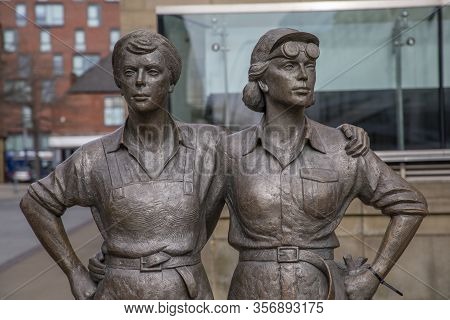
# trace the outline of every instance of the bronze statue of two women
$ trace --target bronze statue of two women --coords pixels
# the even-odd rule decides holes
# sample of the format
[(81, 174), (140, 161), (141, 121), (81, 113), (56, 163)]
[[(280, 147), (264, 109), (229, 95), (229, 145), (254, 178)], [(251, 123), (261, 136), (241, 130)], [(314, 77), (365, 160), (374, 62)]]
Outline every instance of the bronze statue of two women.
[[(370, 150), (365, 132), (361, 129), (346, 125), (337, 130), (307, 119), (303, 111), (314, 103), (315, 66), (320, 53), (318, 39), (314, 35), (291, 29), (273, 29), (262, 36), (253, 50), (248, 83), (243, 92), (244, 103), (253, 110), (265, 114), (258, 125), (230, 135), (217, 126), (182, 123), (174, 120), (167, 111), (168, 97), (180, 76), (181, 60), (174, 46), (163, 36), (144, 30), (132, 32), (118, 40), (113, 53), (114, 77), (128, 105), (129, 116), (125, 124), (116, 131), (81, 147), (47, 177), (31, 185), (21, 204), (21, 208), (42, 244), (68, 277), (75, 299), (212, 299), (213, 295), (199, 255), (214, 229), (225, 202), (230, 210), (229, 243), (239, 251), (239, 263), (234, 273), (229, 292), (229, 299), (370, 299), (412, 238), (427, 211), (424, 197), (397, 175)], [(370, 265), (349, 260), (344, 266), (334, 261), (333, 249), (340, 245), (334, 232), (354, 197), (383, 211), (391, 220), (376, 258)], [(93, 259), (90, 264), (91, 277), (71, 247), (60, 218), (66, 208), (74, 205), (89, 207), (104, 239), (104, 260)]]

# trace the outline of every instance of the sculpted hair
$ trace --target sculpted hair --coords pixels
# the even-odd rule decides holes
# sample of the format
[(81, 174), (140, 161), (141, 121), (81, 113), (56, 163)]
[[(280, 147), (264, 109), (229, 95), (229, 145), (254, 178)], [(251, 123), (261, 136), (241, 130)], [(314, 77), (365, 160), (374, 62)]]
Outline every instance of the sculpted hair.
[(177, 50), (169, 40), (160, 34), (152, 32), (148, 30), (137, 30), (127, 34), (118, 40), (114, 47), (112, 55), (112, 64), (115, 83), (120, 89), (120, 76), (121, 74), (120, 69), (121, 67), (120, 62), (122, 61), (125, 54), (130, 53), (138, 55), (148, 54), (157, 50), (161, 53), (165, 60), (168, 69), (170, 73), (170, 80), (172, 85), (175, 85), (179, 79), (182, 67), (182, 62)]
[(265, 105), (264, 96), (258, 84), (258, 80), (262, 78), (270, 63), (270, 60), (265, 62), (258, 62), (251, 65), (248, 72), (248, 77), (249, 81), (243, 90), (243, 101), (246, 106), (252, 110), (258, 112), (265, 112)]
[[(242, 99), (245, 105), (250, 109), (257, 112), (265, 112), (266, 107), (265, 102), (264, 95), (259, 86), (258, 81), (261, 80), (270, 63), (270, 57), (269, 60), (262, 62), (256, 62), (251, 65), (248, 72), (248, 82), (243, 91), (243, 97)], [(275, 44), (271, 51), (272, 52), (281, 47), (280, 54), (286, 58), (292, 58), (292, 56), (297, 56), (299, 52), (291, 49), (287, 42), (281, 42)], [(319, 55), (318, 45), (315, 43), (310, 43), (305, 47), (306, 51), (305, 53), (312, 59), (316, 60)]]

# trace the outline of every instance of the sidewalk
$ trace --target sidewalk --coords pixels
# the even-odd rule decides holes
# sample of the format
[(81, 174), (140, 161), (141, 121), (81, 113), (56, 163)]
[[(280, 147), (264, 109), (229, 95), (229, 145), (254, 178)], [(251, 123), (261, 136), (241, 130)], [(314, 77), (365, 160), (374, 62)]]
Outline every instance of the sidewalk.
[[(0, 269), (0, 299), (73, 299), (70, 289), (69, 283), (65, 275), (41, 246), (28, 256), (4, 269)], [(102, 240), (97, 228), (93, 222), (76, 229), (69, 234), (69, 238), (77, 254), (83, 263), (87, 264), (89, 258), (93, 256), (100, 248)]]
[(25, 193), (29, 186), (29, 184), (27, 183), (19, 183), (15, 184), (11, 183), (6, 183), (4, 184), (0, 184), (0, 201), (5, 200), (16, 199), (20, 199)]
[[(41, 248), (37, 238), (26, 220), (19, 207), (20, 200), (28, 188), (28, 184), (20, 184), (16, 185), (10, 184), (0, 184), (0, 271), (34, 253), (35, 248)], [(68, 209), (62, 218), (65, 229), (69, 232), (76, 230), (85, 225), (93, 221), (89, 208), (75, 207)]]

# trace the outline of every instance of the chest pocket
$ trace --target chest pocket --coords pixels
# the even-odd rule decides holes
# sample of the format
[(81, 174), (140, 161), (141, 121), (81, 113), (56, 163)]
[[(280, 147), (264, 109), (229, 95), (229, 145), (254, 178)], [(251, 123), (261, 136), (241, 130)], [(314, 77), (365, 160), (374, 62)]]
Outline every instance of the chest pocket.
[(329, 217), (336, 211), (338, 198), (338, 173), (330, 169), (316, 168), (302, 168), (301, 172), (303, 192), (303, 204), (305, 213), (313, 216), (319, 219)]

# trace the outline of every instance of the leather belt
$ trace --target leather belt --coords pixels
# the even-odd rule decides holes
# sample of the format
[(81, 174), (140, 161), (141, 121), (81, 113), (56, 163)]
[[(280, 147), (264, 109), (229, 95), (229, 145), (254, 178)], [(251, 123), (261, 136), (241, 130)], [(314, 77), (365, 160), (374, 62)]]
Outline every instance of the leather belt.
[(166, 269), (176, 268), (184, 266), (188, 266), (197, 264), (201, 262), (201, 258), (200, 254), (180, 256), (171, 256), (163, 252), (159, 252), (151, 255), (139, 258), (129, 258), (113, 256), (109, 254), (105, 255), (105, 262), (106, 266), (113, 268), (129, 270), (139, 270), (142, 272), (157, 272)]
[(301, 261), (309, 263), (324, 273), (328, 280), (328, 289), (327, 300), (333, 300), (335, 296), (335, 290), (331, 270), (325, 260), (329, 260), (333, 259), (333, 249), (301, 249), (295, 246), (282, 246), (271, 249), (258, 249), (240, 250), (239, 261), (269, 261), (281, 263), (296, 263)]
[(239, 258), (242, 261), (266, 261), (289, 262), (299, 262), (299, 256), (300, 252), (305, 251), (311, 252), (316, 254), (320, 256), (325, 260), (334, 260), (334, 249), (301, 249), (295, 246), (282, 246), (277, 248), (269, 249), (249, 249), (241, 250)]

